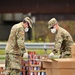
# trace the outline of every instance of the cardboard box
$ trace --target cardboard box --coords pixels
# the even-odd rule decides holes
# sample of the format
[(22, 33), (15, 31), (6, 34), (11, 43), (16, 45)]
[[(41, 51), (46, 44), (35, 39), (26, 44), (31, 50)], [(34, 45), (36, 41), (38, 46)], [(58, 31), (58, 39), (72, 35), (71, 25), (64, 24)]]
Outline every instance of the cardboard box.
[(71, 46), (71, 54), (75, 54), (75, 44), (74, 44), (72, 45)]
[(52, 69), (46, 69), (46, 75), (52, 75)]
[(41, 60), (41, 61), (43, 65), (43, 69), (44, 67), (46, 71), (46, 75), (52, 75), (52, 60), (46, 59), (48, 60)]
[(29, 72), (46, 72), (46, 70), (29, 70)]
[(46, 60), (42, 60), (43, 66), (46, 70), (46, 75), (75, 75), (75, 58), (63, 58), (61, 59), (54, 59), (53, 61), (48, 59)]
[(75, 69), (52, 69), (52, 75), (75, 75)]
[(67, 68), (65, 69), (69, 68), (71, 69), (71, 68), (75, 69), (75, 58), (66, 58), (62, 59), (57, 59), (53, 60), (52, 65), (53, 68)]
[(51, 60), (42, 60), (43, 68), (47, 68), (45, 69), (50, 68), (48, 69), (57, 68), (75, 68), (75, 58), (64, 58), (62, 59), (54, 59), (53, 61)]
[(41, 60), (42, 64), (43, 64), (43, 68), (47, 68), (52, 69), (52, 60)]
[(75, 54), (72, 54), (72, 58), (75, 58)]

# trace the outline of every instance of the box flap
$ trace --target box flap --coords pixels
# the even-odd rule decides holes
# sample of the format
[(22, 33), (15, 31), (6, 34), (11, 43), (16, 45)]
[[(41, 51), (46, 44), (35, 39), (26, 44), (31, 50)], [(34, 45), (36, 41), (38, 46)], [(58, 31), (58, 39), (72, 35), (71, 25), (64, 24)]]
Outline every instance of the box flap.
[(47, 60), (49, 59), (45, 60), (41, 60), (43, 65), (43, 69), (44, 68), (48, 69), (46, 68), (52, 68), (52, 60)]
[(53, 68), (75, 68), (75, 58), (66, 58), (62, 59), (55, 59), (52, 63)]

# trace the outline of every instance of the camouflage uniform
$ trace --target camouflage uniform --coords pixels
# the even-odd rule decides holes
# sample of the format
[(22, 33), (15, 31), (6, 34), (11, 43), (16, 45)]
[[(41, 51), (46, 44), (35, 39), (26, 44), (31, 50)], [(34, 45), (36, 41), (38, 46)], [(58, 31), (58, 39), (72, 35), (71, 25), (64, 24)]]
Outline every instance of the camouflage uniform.
[(55, 41), (55, 47), (53, 47), (57, 50), (60, 50), (60, 57), (63, 58), (70, 57), (71, 55), (71, 48), (70, 47), (74, 42), (70, 34), (64, 29), (60, 27), (59, 28), (56, 34)]
[[(14, 74), (5, 74), (8, 75), (21, 75), (19, 73), (21, 72), (19, 71), (21, 68), (21, 55), (26, 52), (24, 43), (25, 39), (24, 36), (25, 38), (25, 33), (22, 21), (21, 23), (16, 24), (12, 27), (8, 41), (6, 48), (6, 60), (5, 64), (6, 72), (8, 71), (12, 71), (9, 73), (13, 73), (11, 72), (16, 73)], [(14, 69), (14, 72), (13, 71)], [(16, 70), (16, 71), (15, 72), (15, 70)]]
[[(59, 49), (60, 53), (60, 58), (64, 58), (71, 57), (71, 47), (70, 47), (73, 43), (74, 45), (74, 42), (70, 34), (68, 34), (70, 33), (66, 31), (66, 30), (59, 26), (59, 27), (56, 33), (55, 42), (55, 46), (53, 50), (55, 50), (57, 53)], [(54, 18), (53, 17), (50, 21), (49, 19), (48, 26), (49, 24), (48, 28), (51, 28), (52, 27), (56, 24), (58, 24), (57, 20)]]
[(25, 30), (23, 23), (27, 22), (27, 23), (32, 29), (32, 21), (29, 17), (25, 17), (27, 18), (24, 18), (23, 22), (21, 22), (17, 24), (14, 25), (11, 29), (11, 30), (8, 41), (6, 47), (5, 52), (6, 50), (6, 56), (5, 63), (5, 67), (6, 71), (5, 75), (20, 75), (21, 63), (21, 58), (26, 51), (25, 44), (24, 46), (25, 38), (25, 32), (24, 28)]

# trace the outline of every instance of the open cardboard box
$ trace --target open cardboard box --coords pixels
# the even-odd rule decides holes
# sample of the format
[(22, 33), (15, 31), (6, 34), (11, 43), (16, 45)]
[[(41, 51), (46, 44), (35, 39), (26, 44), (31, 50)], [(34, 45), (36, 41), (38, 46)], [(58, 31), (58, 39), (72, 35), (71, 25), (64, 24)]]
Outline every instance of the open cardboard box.
[(52, 75), (75, 75), (75, 69), (52, 69)]
[(44, 67), (46, 71), (46, 75), (52, 75), (52, 60), (47, 59), (43, 60), (45, 59), (41, 60), (41, 61), (43, 65), (43, 69)]
[(46, 75), (75, 75), (75, 58), (66, 58), (62, 59), (54, 59), (53, 61), (51, 60), (46, 59), (48, 60), (42, 60), (43, 66), (45, 69), (46, 67)]
[(43, 65), (43, 68), (50, 68), (51, 70), (52, 66), (52, 60), (46, 59), (48, 60), (41, 60)]
[(75, 44), (71, 45), (71, 52), (72, 58), (75, 58)]
[(52, 71), (52, 75), (75, 75), (75, 58), (65, 58), (63, 59), (55, 59), (52, 63), (52, 68), (53, 66)]
[(61, 59), (57, 59), (53, 60), (52, 64), (52, 68), (67, 68), (65, 69), (69, 68), (71, 69), (71, 68), (75, 69), (75, 58), (65, 58)]
[(46, 60), (41, 60), (43, 65), (43, 68), (50, 68), (48, 69), (57, 68), (75, 68), (75, 58), (61, 58), (63, 59), (59, 59), (49, 60), (50, 59)]

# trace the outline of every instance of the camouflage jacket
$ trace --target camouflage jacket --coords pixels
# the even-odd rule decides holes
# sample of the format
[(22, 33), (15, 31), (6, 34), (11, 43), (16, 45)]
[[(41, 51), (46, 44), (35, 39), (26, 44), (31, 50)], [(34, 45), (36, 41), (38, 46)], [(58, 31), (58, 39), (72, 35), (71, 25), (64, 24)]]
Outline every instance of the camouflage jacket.
[(25, 45), (24, 46), (25, 38), (25, 33), (24, 29), (23, 24), (22, 22), (19, 23), (14, 25), (11, 29), (11, 30), (8, 41), (6, 47), (5, 51), (6, 49), (6, 53), (16, 54), (20, 54), (26, 52)]
[(70, 48), (71, 44), (75, 43), (74, 42), (71, 36), (68, 31), (67, 31), (61, 27), (60, 26), (56, 34), (55, 41), (55, 47), (53, 47), (57, 50), (66, 50), (67, 47), (67, 50), (69, 46)]

